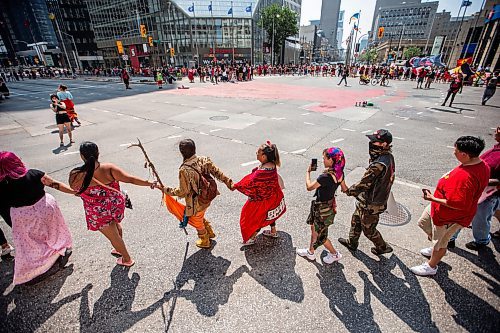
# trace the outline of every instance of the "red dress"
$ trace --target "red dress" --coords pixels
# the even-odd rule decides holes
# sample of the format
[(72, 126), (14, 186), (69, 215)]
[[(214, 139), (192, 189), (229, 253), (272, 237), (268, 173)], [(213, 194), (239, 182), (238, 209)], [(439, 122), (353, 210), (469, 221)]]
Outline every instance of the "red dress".
[(284, 196), (279, 184), (277, 169), (268, 170), (255, 168), (252, 173), (246, 176), (239, 182), (234, 185), (235, 189), (249, 197), (242, 209), (240, 219), (240, 227), (244, 243), (248, 241), (253, 234), (259, 229), (267, 226), (274, 222), (286, 212), (286, 206)]
[(83, 201), (87, 224), (88, 230), (96, 231), (108, 226), (112, 221), (119, 223), (124, 218), (125, 202), (125, 197), (120, 191), (119, 183), (116, 181), (109, 183), (107, 188), (101, 185), (89, 186), (80, 196)]

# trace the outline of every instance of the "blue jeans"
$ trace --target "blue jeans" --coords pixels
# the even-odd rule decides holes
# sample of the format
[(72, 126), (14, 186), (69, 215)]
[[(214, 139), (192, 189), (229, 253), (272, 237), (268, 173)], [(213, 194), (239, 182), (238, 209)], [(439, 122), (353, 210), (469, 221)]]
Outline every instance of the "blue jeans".
[[(489, 243), (491, 238), (490, 233), (491, 224), (491, 220), (495, 212), (500, 206), (500, 196), (496, 194), (489, 197), (478, 205), (477, 211), (472, 221), (472, 228), (474, 240), (475, 243), (485, 245)], [(455, 241), (458, 236), (459, 231), (452, 236), (451, 240)]]

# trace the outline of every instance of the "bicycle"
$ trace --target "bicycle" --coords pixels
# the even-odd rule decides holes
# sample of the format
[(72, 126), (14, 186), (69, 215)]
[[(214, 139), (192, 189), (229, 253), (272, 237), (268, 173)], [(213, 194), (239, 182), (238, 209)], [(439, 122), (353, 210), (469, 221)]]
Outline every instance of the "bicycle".
[(381, 84), (383, 86), (389, 86), (389, 81), (387, 77), (386, 76), (383, 80), (383, 82), (381, 77), (376, 77), (371, 80), (371, 85), (375, 86), (379, 84)]

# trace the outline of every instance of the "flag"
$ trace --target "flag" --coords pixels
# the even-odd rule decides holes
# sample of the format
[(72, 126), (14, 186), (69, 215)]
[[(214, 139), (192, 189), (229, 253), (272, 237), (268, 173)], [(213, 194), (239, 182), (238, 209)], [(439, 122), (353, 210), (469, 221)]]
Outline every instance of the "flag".
[(471, 57), (467, 58), (459, 59), (457, 61), (457, 67), (458, 67), (465, 63), (472, 64), (473, 58)]
[(359, 11), (358, 13), (356, 13), (353, 15), (352, 16), (350, 19), (349, 23), (350, 25), (353, 19), (355, 20), (359, 20), (360, 15)]
[(245, 10), (247, 11), (245, 12), (250, 12), (248, 13), (252, 12), (252, 5), (250, 4), (251, 5), (247, 6)]
[(208, 6), (208, 11), (212, 12), (212, 0)]
[(462, 7), (467, 7), (472, 5), (472, 2), (470, 1), (465, 0), (463, 1), (462, 2), (461, 8)]
[(232, 7), (228, 10), (228, 14), (231, 15), (233, 14), (233, 8)]
[(194, 12), (195, 9), (194, 4), (193, 2), (192, 5), (193, 6), (188, 7), (188, 11), (190, 12)]
[(354, 25), (354, 30), (358, 31), (359, 29), (357, 25), (355, 23)]

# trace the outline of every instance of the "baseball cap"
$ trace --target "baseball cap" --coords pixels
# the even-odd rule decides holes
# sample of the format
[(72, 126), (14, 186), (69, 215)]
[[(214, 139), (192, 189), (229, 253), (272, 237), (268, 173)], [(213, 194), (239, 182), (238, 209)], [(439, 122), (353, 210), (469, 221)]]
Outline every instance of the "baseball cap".
[(392, 143), (392, 135), (388, 130), (384, 129), (380, 129), (378, 130), (372, 134), (366, 135), (370, 140), (372, 142), (385, 142), (389, 144)]

